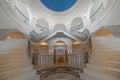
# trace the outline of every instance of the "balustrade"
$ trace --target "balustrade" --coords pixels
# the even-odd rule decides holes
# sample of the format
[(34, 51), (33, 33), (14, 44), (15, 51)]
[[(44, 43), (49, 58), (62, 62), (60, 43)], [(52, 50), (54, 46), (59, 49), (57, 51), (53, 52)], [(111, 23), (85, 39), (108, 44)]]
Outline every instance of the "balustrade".
[(39, 63), (39, 68), (40, 70), (53, 67), (69, 67), (80, 68), (81, 66), (81, 60), (79, 59), (81, 59), (79, 54), (70, 54), (69, 56), (68, 54), (66, 58), (66, 56), (62, 56), (56, 55), (56, 61), (53, 60), (55, 60), (55, 56), (53, 55), (39, 55), (39, 62), (38, 65)]

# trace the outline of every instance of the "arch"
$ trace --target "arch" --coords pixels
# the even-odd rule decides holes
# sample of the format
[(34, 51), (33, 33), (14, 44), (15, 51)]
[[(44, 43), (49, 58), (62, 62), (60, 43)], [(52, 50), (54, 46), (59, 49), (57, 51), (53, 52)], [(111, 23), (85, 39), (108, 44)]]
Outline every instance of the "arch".
[(19, 32), (11, 32), (7, 35), (7, 39), (22, 39), (26, 37), (21, 33)]
[(49, 47), (49, 54), (53, 54), (54, 46), (55, 43), (59, 41), (65, 42), (67, 46), (66, 46), (68, 51), (70, 52), (68, 53), (72, 53), (71, 49), (72, 51), (72, 43), (73, 41), (71, 39), (67, 38), (54, 38), (56, 39), (52, 39), (48, 41)]
[(65, 28), (67, 27), (63, 24), (56, 24), (54, 27), (55, 30), (67, 29)]
[(66, 45), (66, 43), (62, 41), (59, 41), (55, 43), (54, 46), (59, 46)]
[(52, 39), (49, 44), (50, 44), (51, 47), (54, 46), (55, 43), (61, 41), (61, 42), (65, 42), (67, 46), (71, 45), (72, 41), (70, 39), (66, 38), (55, 38), (57, 39)]
[(79, 45), (82, 44), (78, 41), (75, 41), (74, 40), (73, 45)]
[(94, 35), (96, 36), (112, 36), (114, 34), (112, 32), (106, 29), (103, 29), (101, 30)]
[(21, 32), (16, 29), (0, 29), (0, 40), (11, 39), (17, 39), (26, 38), (29, 37), (25, 34)]

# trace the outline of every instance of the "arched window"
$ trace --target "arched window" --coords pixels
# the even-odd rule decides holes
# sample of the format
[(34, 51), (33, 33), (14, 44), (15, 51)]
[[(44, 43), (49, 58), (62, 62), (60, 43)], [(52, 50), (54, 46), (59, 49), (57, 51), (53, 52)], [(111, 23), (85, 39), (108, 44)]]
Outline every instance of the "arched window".
[(104, 29), (100, 30), (99, 32), (97, 32), (95, 36), (112, 36), (114, 34), (112, 32), (106, 29)]
[(18, 32), (12, 32), (8, 34), (7, 39), (22, 39), (26, 37), (22, 34), (23, 33)]

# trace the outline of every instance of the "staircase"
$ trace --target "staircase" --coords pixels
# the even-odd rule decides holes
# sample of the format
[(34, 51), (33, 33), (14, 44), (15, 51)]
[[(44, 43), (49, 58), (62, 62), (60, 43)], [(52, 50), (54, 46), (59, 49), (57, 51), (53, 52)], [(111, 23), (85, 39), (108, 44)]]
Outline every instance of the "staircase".
[(37, 71), (33, 70), (33, 67), (29, 61), (28, 55), (27, 54), (27, 50), (28, 40), (26, 39), (9, 39), (11, 40), (0, 41), (0, 80), (40, 80), (38, 79), (37, 78), (36, 72)]
[(91, 59), (90, 59), (88, 64), (87, 65), (86, 69), (84, 70), (84, 74), (81, 75), (81, 80), (120, 80), (120, 39), (112, 36), (96, 36), (98, 37), (93, 37), (91, 41), (92, 41), (92, 45), (93, 51)]

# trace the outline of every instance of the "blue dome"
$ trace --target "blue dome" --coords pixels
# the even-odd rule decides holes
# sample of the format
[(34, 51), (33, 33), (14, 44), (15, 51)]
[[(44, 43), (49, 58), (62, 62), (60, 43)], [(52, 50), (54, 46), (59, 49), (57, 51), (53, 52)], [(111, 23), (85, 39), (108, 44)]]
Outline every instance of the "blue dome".
[(40, 0), (48, 9), (59, 12), (64, 11), (70, 8), (75, 4), (77, 0)]

